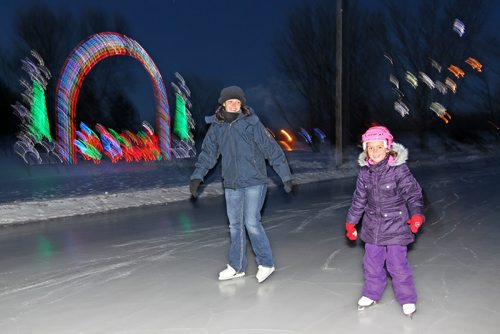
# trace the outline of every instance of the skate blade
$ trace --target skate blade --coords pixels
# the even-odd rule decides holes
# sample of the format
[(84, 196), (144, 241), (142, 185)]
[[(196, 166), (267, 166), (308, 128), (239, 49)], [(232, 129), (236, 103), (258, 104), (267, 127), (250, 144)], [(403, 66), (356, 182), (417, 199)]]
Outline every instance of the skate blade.
[(409, 317), (412, 321), (414, 315), (416, 312), (417, 311), (413, 312), (409, 314), (405, 314), (405, 316)]
[(219, 275), (218, 279), (219, 281), (223, 281), (235, 279), (240, 278), (245, 276), (245, 273), (238, 273), (234, 275), (229, 277), (220, 277)]
[(366, 309), (367, 308), (374, 306), (376, 303), (377, 302), (373, 302), (372, 304), (365, 306), (358, 305), (358, 311), (362, 311)]

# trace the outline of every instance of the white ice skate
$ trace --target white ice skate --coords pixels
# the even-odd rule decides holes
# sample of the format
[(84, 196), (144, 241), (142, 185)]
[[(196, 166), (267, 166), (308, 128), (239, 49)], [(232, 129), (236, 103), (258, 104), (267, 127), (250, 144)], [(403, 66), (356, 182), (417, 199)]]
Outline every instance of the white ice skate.
[(245, 276), (245, 272), (236, 272), (234, 268), (228, 264), (227, 263), (227, 268), (220, 272), (219, 275), (218, 279), (221, 280), (226, 280), (233, 279)]
[(403, 304), (402, 307), (404, 315), (409, 316), (411, 319), (416, 311), (416, 305), (413, 303), (409, 303), (407, 304)]
[(362, 296), (358, 301), (358, 310), (361, 311), (368, 307), (372, 306), (376, 304), (376, 301), (364, 296)]
[(258, 269), (256, 276), (258, 283), (262, 283), (265, 280), (275, 271), (275, 267), (265, 267), (259, 264)]

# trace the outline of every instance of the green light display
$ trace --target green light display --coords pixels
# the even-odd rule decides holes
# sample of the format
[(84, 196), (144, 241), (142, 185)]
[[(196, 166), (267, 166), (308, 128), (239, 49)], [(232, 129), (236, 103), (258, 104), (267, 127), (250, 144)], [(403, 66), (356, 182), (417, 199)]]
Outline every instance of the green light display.
[(174, 133), (182, 140), (189, 140), (189, 133), (188, 122), (186, 112), (186, 104), (183, 98), (178, 94), (176, 94), (176, 111), (175, 116)]
[(30, 127), (30, 132), (37, 142), (41, 142), (44, 137), (51, 141), (50, 129), (46, 106), (44, 89), (37, 81), (33, 81), (32, 94), (33, 98), (31, 106), (31, 113), (32, 117)]

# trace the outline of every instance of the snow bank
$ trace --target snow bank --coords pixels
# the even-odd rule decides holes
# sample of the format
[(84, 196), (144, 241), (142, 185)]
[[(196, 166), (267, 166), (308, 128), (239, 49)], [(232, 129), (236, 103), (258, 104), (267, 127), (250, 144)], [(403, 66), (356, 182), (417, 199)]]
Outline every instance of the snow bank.
[[(157, 175), (168, 173), (170, 178), (166, 185), (144, 189), (140, 187), (115, 192), (103, 191), (99, 193), (78, 193), (58, 198), (37, 200), (27, 200), (8, 202), (0, 205), (0, 225), (18, 224), (74, 216), (108, 212), (128, 208), (162, 205), (178, 201), (189, 200), (190, 196), (188, 185), (188, 177), (193, 167), (194, 160), (190, 161), (185, 160), (161, 165), (161, 167), (122, 164), (121, 169), (107, 166), (97, 168), (93, 166), (79, 166), (64, 174), (71, 182), (71, 177), (77, 178), (86, 173), (122, 173), (135, 171), (137, 177), (153, 168), (161, 168)], [(301, 184), (355, 176), (359, 169), (356, 160), (359, 153), (359, 148), (351, 147), (344, 152), (344, 164), (338, 168), (335, 167), (335, 155), (331, 152), (286, 152), (297, 184)], [(422, 166), (455, 163), (498, 156), (498, 147), (480, 148), (462, 146), (462, 150), (452, 152), (436, 151), (430, 152), (410, 149), (409, 168), (416, 168)], [(203, 188), (199, 198), (223, 195), (223, 190), (219, 176), (215, 175), (206, 180), (206, 184)], [(52, 166), (41, 166), (37, 173), (47, 174), (54, 173), (55, 168), (65, 168)], [(269, 187), (282, 186), (278, 178), (274, 173), (270, 173)], [(19, 181), (28, 176), (17, 170), (12, 173)], [(2, 176), (7, 171), (2, 170)]]

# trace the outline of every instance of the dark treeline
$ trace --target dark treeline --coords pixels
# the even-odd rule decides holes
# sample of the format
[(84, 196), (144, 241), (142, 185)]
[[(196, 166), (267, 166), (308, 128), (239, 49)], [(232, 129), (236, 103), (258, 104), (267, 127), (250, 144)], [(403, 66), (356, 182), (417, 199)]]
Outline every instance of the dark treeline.
[[(441, 1), (424, 0), (410, 3), (395, 0), (379, 1), (377, 6), (367, 6), (366, 1), (352, 0), (343, 2), (343, 126), (345, 143), (357, 142), (360, 134), (372, 121), (387, 125), (395, 132), (411, 132), (419, 135), (421, 146), (427, 146), (426, 134), (435, 133), (444, 139), (453, 138), (465, 141), (478, 141), (477, 133), (491, 133), (498, 139), (500, 120), (499, 99), (500, 93), (498, 61), (500, 55), (499, 38), (492, 28), (494, 19), (489, 12), (492, 1), (445, 0)], [(317, 127), (325, 131), (329, 138), (334, 138), (335, 119), (336, 1), (318, 0), (313, 2), (307, 1), (290, 13), (286, 24), (276, 39), (275, 64), (284, 77), (277, 81), (296, 97), (293, 101), (271, 93), (275, 114), (280, 115), (290, 127), (310, 129)], [(75, 46), (92, 34), (104, 31), (113, 31), (133, 37), (128, 24), (122, 16), (91, 9), (75, 14), (37, 4), (16, 13), (11, 46), (0, 46), (0, 136), (15, 138), (18, 123), (10, 106), (20, 99), (21, 60), (34, 50), (42, 56), (53, 77), (47, 88), (47, 106), (50, 122), (54, 124), (55, 91), (60, 70), (65, 60)], [(133, 102), (135, 72), (129, 69), (126, 57), (110, 57), (97, 64), (85, 79), (77, 104), (77, 122), (82, 121), (94, 129), (96, 122), (117, 130), (127, 129), (137, 131), (142, 121)], [(200, 77), (192, 73), (182, 73), (192, 92), (192, 114), (196, 123), (195, 140), (198, 144), (205, 134), (204, 116), (213, 111), (222, 85), (216, 79)], [(419, 72), (427, 73), (433, 80), (444, 80), (447, 75), (454, 79), (458, 86), (456, 94), (441, 95), (436, 89), (431, 90), (420, 81), (416, 90), (405, 81), (406, 70), (418, 76)], [(445, 106), (453, 118), (447, 125), (428, 108), (434, 100)], [(466, 71), (465, 78), (455, 79), (445, 68), (453, 63)], [(400, 94), (410, 113), (404, 117), (394, 110), (394, 103)], [(469, 57), (474, 57), (483, 64), (483, 72), (478, 73), (463, 62)], [(455, 17), (465, 22), (465, 33), (461, 38), (452, 28)], [(399, 80), (399, 92), (395, 94), (394, 86), (389, 80), (390, 74)], [(430, 58), (443, 65), (440, 74), (432, 67)], [(268, 126), (272, 127), (272, 118), (266, 113), (261, 115)], [(169, 90), (169, 84), (164, 75), (165, 84)], [(169, 93), (172, 108), (173, 96)]]
[[(20, 101), (22, 88), (19, 82), (20, 78), (29, 79), (21, 67), (21, 60), (30, 56), (30, 51), (35, 50), (45, 60), (45, 66), (52, 72), (52, 78), (47, 86), (46, 97), (47, 109), (53, 136), (55, 131), (55, 98), (57, 83), (64, 62), (74, 48), (81, 42), (93, 34), (105, 31), (118, 32), (132, 37), (133, 33), (125, 19), (121, 15), (108, 13), (95, 9), (89, 9), (76, 15), (60, 9), (53, 9), (43, 5), (33, 5), (22, 10), (15, 14), (14, 31), (8, 50), (0, 45), (0, 110), (2, 121), (0, 125), (0, 137), (3, 146), (11, 146), (19, 129), (19, 119), (14, 115), (11, 107), (16, 101)], [(93, 129), (97, 123), (119, 131), (126, 129), (136, 132), (141, 129), (142, 119), (133, 101), (137, 72), (132, 69), (131, 62), (137, 61), (128, 57), (109, 57), (98, 63), (85, 78), (77, 101), (76, 126), (82, 121)], [(191, 111), (198, 126), (194, 134), (196, 142), (200, 142), (206, 131), (203, 120), (208, 110), (215, 110), (217, 98), (222, 85), (215, 80), (200, 77), (192, 73), (185, 76), (192, 93), (191, 100), (193, 107)], [(164, 83), (167, 88), (170, 108), (175, 109), (175, 97), (166, 78), (173, 79), (173, 72), (164, 77)]]
[[(499, 98), (499, 39), (492, 27), (497, 18), (490, 16), (491, 1), (444, 0), (440, 1), (424, 0), (413, 3), (394, 0), (380, 1), (378, 7), (366, 6), (366, 1), (343, 1), (343, 125), (345, 141), (355, 142), (370, 123), (375, 122), (388, 125), (396, 132), (412, 132), (419, 135), (421, 146), (427, 147), (426, 134), (435, 133), (445, 138), (450, 136), (460, 140), (474, 140), (479, 132), (489, 132), (498, 138), (500, 121)], [(282, 37), (276, 47), (277, 64), (282, 72), (290, 81), (293, 88), (303, 99), (304, 107), (298, 111), (302, 115), (301, 120), (307, 128), (319, 127), (326, 130), (330, 138), (334, 138), (336, 1), (321, 0), (314, 3), (306, 3), (290, 15)], [(448, 93), (444, 96), (435, 89), (430, 89), (421, 80), (416, 90), (405, 81), (406, 70), (418, 76), (419, 72), (424, 72), (434, 80), (444, 81), (447, 75), (457, 82), (458, 88), (456, 94)], [(453, 119), (447, 125), (428, 107), (435, 101), (445, 105)], [(394, 108), (394, 103), (398, 98), (398, 94), (411, 111), (403, 118)], [(483, 72), (479, 73), (463, 62), (469, 57), (477, 58), (483, 65)], [(466, 72), (465, 78), (457, 79), (446, 69), (451, 64), (455, 64)], [(461, 37), (452, 29), (455, 17), (465, 22), (465, 34)], [(388, 79), (391, 74), (399, 80), (400, 92), (396, 93), (394, 86)], [(443, 67), (440, 73), (431, 65), (432, 58)]]
[[(2, 49), (0, 69), (1, 73), (0, 82), (0, 95), (2, 96), (0, 110), (2, 119), (8, 122), (2, 122), (1, 133), (2, 137), (12, 138), (18, 130), (17, 126), (19, 120), (13, 115), (11, 105), (20, 100), (20, 93), (22, 88), (19, 82), (20, 78), (29, 79), (21, 67), (21, 60), (30, 56), (30, 51), (34, 50), (43, 58), (46, 67), (51, 71), (52, 77), (47, 86), (46, 97), (47, 109), (52, 132), (54, 132), (55, 116), (55, 92), (60, 71), (66, 59), (74, 48), (82, 41), (92, 34), (104, 31), (114, 31), (125, 34), (129, 34), (129, 28), (123, 17), (116, 15), (110, 15), (97, 10), (89, 9), (76, 16), (63, 10), (55, 11), (44, 5), (33, 5), (16, 13), (14, 23), (14, 34), (11, 39), (12, 43), (9, 48), (10, 55)], [(124, 128), (132, 129), (137, 126), (138, 120), (137, 113), (127, 93), (133, 86), (132, 74), (123, 63), (123, 57), (112, 57), (103, 61), (105, 66), (98, 64), (88, 75), (84, 81), (77, 104), (77, 127), (81, 120), (92, 127), (98, 122), (106, 126), (120, 130)]]

